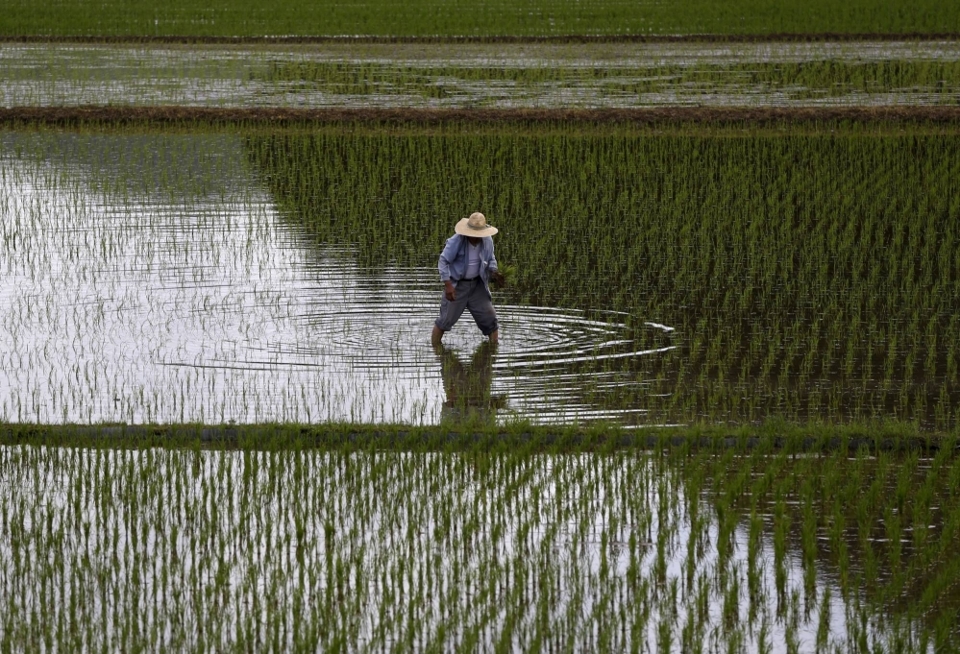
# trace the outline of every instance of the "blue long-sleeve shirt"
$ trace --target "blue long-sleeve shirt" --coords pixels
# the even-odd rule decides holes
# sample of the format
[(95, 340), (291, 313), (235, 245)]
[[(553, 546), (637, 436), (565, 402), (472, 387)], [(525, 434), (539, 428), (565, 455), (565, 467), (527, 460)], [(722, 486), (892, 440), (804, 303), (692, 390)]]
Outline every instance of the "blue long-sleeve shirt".
[[(467, 237), (459, 234), (455, 234), (447, 240), (440, 256), (438, 265), (441, 281), (445, 282), (449, 280), (455, 283), (463, 277), (468, 266)], [(489, 274), (498, 269), (497, 263), (494, 253), (494, 246), (492, 237), (481, 237), (480, 258), (480, 270), (479, 274), (489, 293)]]

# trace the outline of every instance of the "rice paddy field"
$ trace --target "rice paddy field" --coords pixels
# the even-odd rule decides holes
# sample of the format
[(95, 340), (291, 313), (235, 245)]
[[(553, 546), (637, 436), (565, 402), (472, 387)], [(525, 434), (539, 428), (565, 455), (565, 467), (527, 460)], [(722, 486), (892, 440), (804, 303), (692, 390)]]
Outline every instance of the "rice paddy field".
[[(284, 4), (266, 11), (260, 3), (28, 3), (15, 0), (0, 25), (0, 652), (145, 651), (960, 652), (960, 87), (960, 13), (951, 3), (684, 2), (633, 6), (610, 2)], [(438, 253), (457, 220), (478, 209), (497, 227), (496, 252), (509, 284), (494, 293), (502, 341), (489, 345), (466, 316), (435, 348), (428, 337), (439, 306)]]
[(4, 43), (0, 51), (4, 74), (0, 81), (0, 108), (35, 107), (122, 107), (360, 109), (638, 109), (656, 107), (771, 108), (935, 107), (956, 109), (960, 103), (960, 39), (846, 41), (837, 39), (813, 42), (685, 42), (627, 43), (616, 42), (564, 43), (523, 41), (515, 43), (374, 42), (350, 41), (310, 44), (44, 43)]
[(956, 566), (958, 466), (956, 457), (798, 457), (770, 452), (724, 456), (477, 451), (447, 452), (36, 448), (13, 446), (0, 450), (3, 491), (0, 508), (6, 535), (0, 554), (0, 645), (7, 651), (68, 650), (285, 651), (949, 651), (956, 645)]
[(213, 0), (201, 4), (187, 0), (173, 0), (160, 4), (134, 0), (76, 0), (66, 3), (55, 0), (9, 0), (0, 20), (0, 35), (73, 36), (130, 36), (227, 37), (376, 35), (386, 37), (419, 36), (585, 36), (705, 34), (713, 35), (842, 33), (847, 34), (960, 33), (960, 10), (955, 3), (932, 0), (851, 0), (841, 3), (824, 0), (787, 0), (775, 3), (762, 0), (679, 0), (669, 3), (627, 3), (620, 0), (597, 0), (587, 3), (574, 0), (474, 0), (454, 3), (437, 0), (332, 2), (320, 4), (300, 0), (269, 5), (251, 0)]
[[(713, 423), (756, 424), (767, 419), (840, 422), (893, 419), (950, 432), (960, 419), (957, 382), (960, 258), (956, 245), (960, 151), (954, 133), (870, 133), (864, 130), (715, 131), (542, 133), (536, 129), (390, 132), (327, 128), (310, 131), (9, 131), (3, 136), (4, 342), (4, 383), (0, 418), (15, 422), (339, 422), (437, 424), (464, 368), (479, 371), (487, 386), (465, 394), (488, 406), (491, 419), (561, 422), (603, 419), (627, 425)], [(505, 336), (496, 354), (477, 349), (480, 339), (470, 324), (458, 324), (439, 355), (425, 339), (436, 313), (436, 252), (464, 207), (483, 207), (500, 228), (498, 257), (517, 269), (513, 283), (497, 297)]]

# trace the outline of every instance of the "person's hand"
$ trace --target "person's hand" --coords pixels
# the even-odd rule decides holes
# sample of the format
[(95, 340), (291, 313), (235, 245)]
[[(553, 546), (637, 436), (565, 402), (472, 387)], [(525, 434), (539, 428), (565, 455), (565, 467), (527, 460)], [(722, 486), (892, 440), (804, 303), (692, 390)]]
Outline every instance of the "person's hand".
[(445, 283), (445, 291), (444, 291), (446, 299), (451, 302), (455, 301), (456, 298), (455, 287), (451, 281), (447, 280)]
[(506, 284), (506, 279), (504, 275), (498, 270), (493, 270), (490, 274), (491, 280), (496, 288), (503, 288)]

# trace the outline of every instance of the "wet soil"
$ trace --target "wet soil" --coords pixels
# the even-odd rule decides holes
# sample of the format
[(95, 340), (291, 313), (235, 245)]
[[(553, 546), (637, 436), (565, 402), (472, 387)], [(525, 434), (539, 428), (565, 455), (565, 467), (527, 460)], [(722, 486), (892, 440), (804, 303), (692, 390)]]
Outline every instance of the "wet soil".
[(263, 36), (254, 37), (200, 36), (180, 35), (152, 36), (148, 35), (106, 36), (0, 35), (0, 42), (19, 43), (143, 44), (267, 44), (400, 43), (428, 44), (443, 43), (501, 43), (505, 44), (566, 43), (754, 43), (772, 42), (793, 43), (839, 41), (845, 42), (868, 41), (960, 41), (960, 32), (926, 33), (917, 32), (901, 33), (826, 33), (717, 34), (580, 35), (576, 34), (533, 36), (506, 35), (470, 36)]

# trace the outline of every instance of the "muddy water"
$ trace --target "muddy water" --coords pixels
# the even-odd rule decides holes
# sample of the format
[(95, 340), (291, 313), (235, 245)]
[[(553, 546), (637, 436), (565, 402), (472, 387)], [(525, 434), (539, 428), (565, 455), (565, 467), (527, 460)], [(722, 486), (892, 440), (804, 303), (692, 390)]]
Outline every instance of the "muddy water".
[[(348, 247), (322, 247), (307, 241), (279, 217), (271, 197), (245, 163), (240, 138), (226, 135), (125, 135), (19, 134), (0, 135), (0, 343), (0, 420), (48, 422), (174, 422), (353, 421), (427, 424), (468, 417), (495, 420), (517, 417), (553, 422), (603, 418), (630, 423), (646, 420), (643, 395), (657, 392), (657, 381), (638, 378), (633, 361), (671, 356), (672, 329), (656, 322), (628, 329), (622, 316), (505, 303), (499, 306), (503, 340), (496, 353), (479, 349), (483, 341), (467, 315), (447, 337), (444, 351), (433, 350), (428, 338), (438, 307), (440, 288), (435, 268), (361, 267)], [(488, 383), (475, 401), (459, 401), (464, 368)], [(607, 400), (630, 390), (630, 406)]]
[[(51, 44), (4, 44), (0, 51), (0, 106), (165, 105), (216, 107), (538, 107), (616, 108), (689, 105), (724, 107), (868, 106), (955, 105), (960, 98), (960, 88), (950, 73), (917, 80), (900, 68), (904, 64), (928, 65), (960, 62), (960, 44), (953, 42), (913, 42), (701, 44), (341, 44), (306, 46), (122, 46)], [(776, 81), (754, 73), (762, 67), (802, 64), (813, 68), (826, 60), (836, 68), (817, 81), (816, 75)], [(848, 66), (851, 79), (829, 78)], [(893, 70), (883, 73), (869, 67), (884, 64)], [(884, 88), (878, 78), (897, 79)], [(693, 70), (700, 71), (691, 78), (681, 73)], [(490, 68), (492, 77), (476, 72)]]

